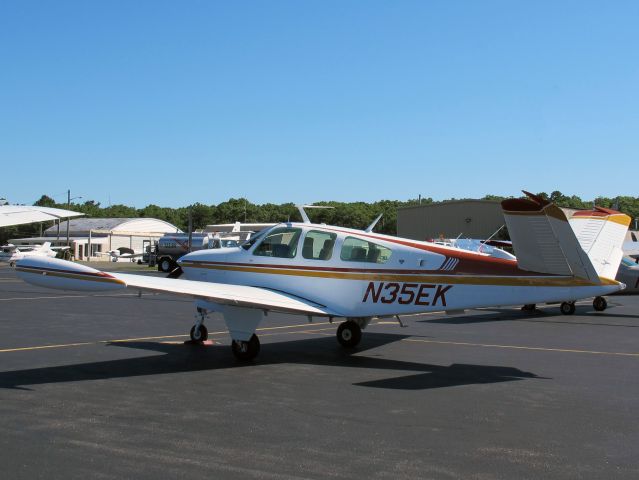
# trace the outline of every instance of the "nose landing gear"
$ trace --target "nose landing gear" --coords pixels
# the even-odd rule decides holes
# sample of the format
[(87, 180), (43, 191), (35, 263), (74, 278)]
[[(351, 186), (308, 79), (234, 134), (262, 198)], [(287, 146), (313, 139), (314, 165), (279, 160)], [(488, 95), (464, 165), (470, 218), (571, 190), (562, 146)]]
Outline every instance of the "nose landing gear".
[(191, 341), (200, 343), (206, 341), (208, 338), (208, 331), (205, 325), (201, 324), (199, 326), (195, 325), (190, 329), (190, 335)]
[(190, 336), (191, 342), (196, 343), (202, 343), (208, 339), (208, 330), (203, 322), (207, 316), (207, 312), (204, 308), (197, 307), (196, 322), (193, 326), (190, 331)]

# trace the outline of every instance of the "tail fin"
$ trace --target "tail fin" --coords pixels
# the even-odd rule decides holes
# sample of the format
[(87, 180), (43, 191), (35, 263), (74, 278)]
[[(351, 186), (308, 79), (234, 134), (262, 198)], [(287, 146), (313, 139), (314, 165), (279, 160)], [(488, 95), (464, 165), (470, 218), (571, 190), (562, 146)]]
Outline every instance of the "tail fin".
[(44, 242), (42, 245), (42, 249), (47, 250), (51, 247), (51, 242)]
[(581, 246), (564, 212), (557, 206), (539, 197), (524, 191), (529, 199), (509, 199), (502, 202), (502, 209), (517, 258), (519, 268), (540, 273), (575, 276), (596, 284), (601, 284), (599, 276), (591, 261)]
[(623, 254), (623, 245), (631, 220), (629, 216), (616, 211), (598, 207), (593, 210), (587, 211), (578, 211), (572, 214), (569, 221), (581, 246), (590, 259), (598, 275), (605, 278), (614, 279), (617, 273)]

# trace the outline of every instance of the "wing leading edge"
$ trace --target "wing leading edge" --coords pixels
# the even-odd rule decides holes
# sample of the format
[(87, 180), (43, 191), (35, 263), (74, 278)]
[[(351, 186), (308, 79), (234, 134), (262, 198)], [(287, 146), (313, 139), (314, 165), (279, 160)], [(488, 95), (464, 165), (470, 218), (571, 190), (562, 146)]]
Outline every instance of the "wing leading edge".
[(325, 306), (282, 292), (269, 290), (265, 288), (215, 283), (141, 275), (103, 272), (84, 265), (53, 258), (32, 257), (17, 261), (16, 272), (25, 282), (50, 288), (65, 290), (100, 291), (129, 288), (179, 295), (223, 305), (317, 316), (341, 316)]

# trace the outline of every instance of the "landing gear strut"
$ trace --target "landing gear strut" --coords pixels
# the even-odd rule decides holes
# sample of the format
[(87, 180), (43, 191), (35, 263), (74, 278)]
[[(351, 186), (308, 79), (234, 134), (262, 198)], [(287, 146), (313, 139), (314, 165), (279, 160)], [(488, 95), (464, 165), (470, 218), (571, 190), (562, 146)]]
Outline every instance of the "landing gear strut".
[(574, 302), (562, 302), (560, 306), (560, 310), (562, 314), (566, 315), (570, 315), (574, 314), (576, 309), (575, 304)]
[(352, 320), (347, 320), (339, 325), (337, 332), (337, 339), (340, 344), (344, 347), (349, 348), (353, 348), (360, 342), (362, 333), (361, 328), (358, 323)]
[(232, 344), (231, 345), (233, 353), (238, 360), (243, 361), (250, 361), (254, 359), (258, 354), (260, 350), (260, 343), (257, 335), (253, 334), (249, 341), (232, 340)]
[(593, 308), (597, 311), (604, 311), (607, 307), (607, 302), (605, 298), (600, 296), (594, 298), (593, 303)]

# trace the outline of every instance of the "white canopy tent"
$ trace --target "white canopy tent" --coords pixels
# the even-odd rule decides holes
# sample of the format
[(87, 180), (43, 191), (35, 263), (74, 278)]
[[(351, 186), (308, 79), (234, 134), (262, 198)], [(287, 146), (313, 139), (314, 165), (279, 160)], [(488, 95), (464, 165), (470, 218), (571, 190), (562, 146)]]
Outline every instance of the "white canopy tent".
[(34, 206), (0, 205), (0, 227), (10, 226), (37, 222), (58, 221), (61, 219), (82, 216), (85, 214), (68, 210), (54, 208)]

